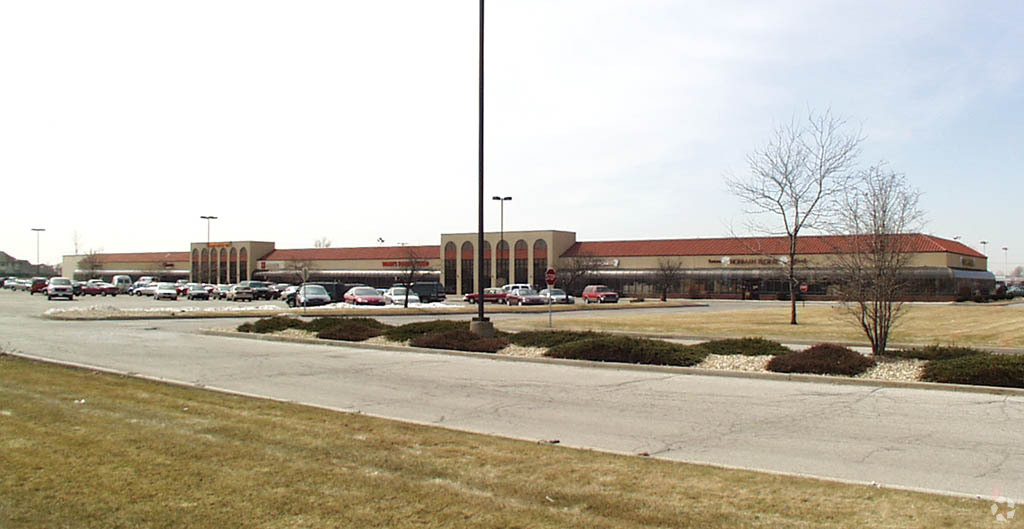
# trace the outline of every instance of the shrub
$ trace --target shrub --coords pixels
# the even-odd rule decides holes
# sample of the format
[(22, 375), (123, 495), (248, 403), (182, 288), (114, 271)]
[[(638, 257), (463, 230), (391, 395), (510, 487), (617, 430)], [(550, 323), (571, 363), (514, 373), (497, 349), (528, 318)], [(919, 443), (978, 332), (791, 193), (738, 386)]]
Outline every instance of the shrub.
[(892, 351), (886, 351), (884, 356), (929, 360), (944, 360), (987, 353), (984, 351), (968, 347), (952, 346), (942, 346), (937, 344), (928, 346)]
[(483, 338), (467, 329), (453, 329), (445, 331), (423, 334), (412, 339), (411, 345), (420, 347), (478, 352), (494, 353), (509, 344), (502, 338)]
[[(385, 332), (380, 323), (368, 318), (335, 318), (331, 325), (325, 327), (317, 333), (317, 337), (323, 339), (350, 341), (363, 341), (367, 339), (381, 335)], [(323, 323), (319, 325), (327, 325)]]
[(764, 355), (781, 355), (791, 353), (792, 350), (777, 342), (760, 338), (746, 337), (748, 338), (717, 340), (696, 344), (691, 347), (701, 350), (706, 354), (755, 356)]
[(290, 328), (302, 328), (304, 323), (301, 319), (283, 316), (275, 316), (268, 318), (264, 318), (250, 324), (243, 324), (238, 327), (239, 332), (269, 333), (284, 330)]
[(319, 317), (305, 323), (302, 329), (317, 333), (335, 327), (340, 324), (345, 325), (352, 325), (352, 322), (358, 322), (364, 327), (379, 329), (382, 331), (379, 335), (385, 330), (391, 328), (391, 326), (380, 322), (372, 318), (360, 317), (349, 318), (331, 317)]
[(797, 351), (777, 356), (770, 360), (767, 366), (768, 370), (775, 372), (790, 373), (803, 373), (853, 376), (864, 372), (875, 364), (874, 360), (842, 346), (834, 344), (819, 344), (802, 351)]
[(548, 348), (576, 341), (601, 337), (608, 334), (589, 331), (571, 331), (553, 330), (551, 331), (525, 331), (508, 335), (508, 341), (517, 345), (528, 347), (544, 347)]
[(682, 345), (664, 341), (623, 336), (605, 336), (561, 344), (548, 350), (544, 355), (549, 357), (611, 362), (657, 365), (691, 366), (700, 363), (706, 355), (700, 351)]
[(987, 353), (930, 361), (925, 365), (922, 380), (933, 382), (1024, 388), (1024, 357), (1013, 355), (1002, 355)]
[(388, 339), (394, 341), (403, 341), (412, 340), (422, 335), (455, 330), (464, 330), (469, 331), (469, 320), (434, 320), (423, 322), (415, 322), (388, 329), (383, 335)]

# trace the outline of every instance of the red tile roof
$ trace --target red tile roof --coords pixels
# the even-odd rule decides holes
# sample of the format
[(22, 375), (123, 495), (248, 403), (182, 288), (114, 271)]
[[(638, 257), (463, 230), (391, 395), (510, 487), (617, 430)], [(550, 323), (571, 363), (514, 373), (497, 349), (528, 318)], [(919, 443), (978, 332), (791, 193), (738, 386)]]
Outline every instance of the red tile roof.
[(190, 261), (190, 252), (146, 252), (144, 253), (109, 253), (95, 254), (100, 263), (150, 262)]
[(405, 246), (350, 248), (276, 249), (264, 258), (264, 260), (273, 261), (333, 260), (354, 260), (401, 259), (410, 257), (410, 253), (418, 259), (440, 259), (440, 245), (431, 246)]
[[(601, 257), (699, 256), (708, 255), (784, 255), (788, 253), (788, 237), (755, 237), (731, 238), (615, 241), (577, 242), (563, 253), (562, 258), (586, 255)], [(979, 258), (986, 256), (961, 243), (925, 234), (908, 234), (910, 251), (919, 253), (946, 252)], [(800, 236), (798, 240), (798, 255), (839, 253), (844, 248), (850, 248), (850, 238), (842, 236)]]

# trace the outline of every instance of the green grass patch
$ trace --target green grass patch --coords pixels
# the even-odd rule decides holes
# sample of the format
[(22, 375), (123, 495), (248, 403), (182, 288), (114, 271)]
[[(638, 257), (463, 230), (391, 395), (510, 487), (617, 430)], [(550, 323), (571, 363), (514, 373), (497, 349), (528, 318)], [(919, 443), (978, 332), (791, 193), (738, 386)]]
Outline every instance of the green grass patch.
[(715, 529), (741, 527), (806, 528), (882, 527), (900, 529), (924, 527), (986, 528), (994, 525), (988, 502), (616, 455), (459, 432), (280, 402), (240, 397), (0, 356), (0, 528), (17, 529), (48, 527), (127, 527), (217, 529), (229, 527), (444, 528), (460, 529), (526, 527), (543, 529), (572, 527), (638, 529), (665, 527)]
[(925, 365), (921, 380), (932, 382), (1003, 387), (1024, 388), (1024, 357), (1016, 355), (1005, 355), (986, 353), (931, 361)]
[(623, 336), (607, 336), (566, 343), (552, 348), (544, 354), (548, 357), (610, 362), (656, 365), (691, 366), (700, 363), (707, 354), (686, 346), (665, 341)]

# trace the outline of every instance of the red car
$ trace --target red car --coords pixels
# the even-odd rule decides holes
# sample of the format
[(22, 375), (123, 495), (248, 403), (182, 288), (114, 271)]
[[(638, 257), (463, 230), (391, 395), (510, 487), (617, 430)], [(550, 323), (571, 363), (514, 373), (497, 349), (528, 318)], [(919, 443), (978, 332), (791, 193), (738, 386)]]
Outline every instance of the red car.
[(350, 288), (344, 295), (344, 302), (356, 305), (385, 305), (385, 298), (377, 292), (374, 288), (366, 286)]
[[(500, 288), (485, 288), (483, 294), (484, 298), (484, 302), (499, 303), (505, 302), (508, 293)], [(463, 300), (468, 303), (477, 303), (478, 293), (473, 292), (465, 295)]]
[(32, 278), (29, 290), (31, 296), (38, 292), (41, 293), (45, 293), (48, 285), (48, 278), (37, 277)]
[(119, 288), (109, 283), (101, 282), (84, 283), (81, 287), (81, 295), (86, 295), (97, 296), (95, 295), (106, 296), (108, 295), (115, 296), (119, 293)]
[(594, 302), (603, 303), (618, 303), (619, 295), (608, 287), (604, 285), (587, 285), (582, 292), (582, 297), (585, 303), (589, 304)]
[(519, 288), (510, 290), (504, 302), (508, 305), (542, 305), (547, 304), (547, 299), (539, 295), (537, 291), (531, 288)]

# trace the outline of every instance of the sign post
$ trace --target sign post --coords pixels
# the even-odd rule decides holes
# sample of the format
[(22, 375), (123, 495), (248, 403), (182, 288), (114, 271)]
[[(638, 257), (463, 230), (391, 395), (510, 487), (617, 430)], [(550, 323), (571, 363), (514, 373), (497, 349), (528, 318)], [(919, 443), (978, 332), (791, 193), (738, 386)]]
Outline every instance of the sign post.
[(548, 295), (549, 315), (549, 327), (553, 327), (552, 318), (552, 310), (553, 294), (552, 290), (554, 285), (556, 281), (556, 271), (552, 268), (548, 268), (545, 274), (545, 278), (549, 293)]

